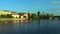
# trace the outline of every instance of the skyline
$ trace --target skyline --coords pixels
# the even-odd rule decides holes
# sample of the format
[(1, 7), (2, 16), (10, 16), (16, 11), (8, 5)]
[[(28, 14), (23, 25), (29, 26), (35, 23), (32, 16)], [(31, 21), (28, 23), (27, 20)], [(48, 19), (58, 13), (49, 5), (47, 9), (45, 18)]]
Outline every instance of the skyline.
[(60, 0), (0, 0), (0, 10), (9, 10), (19, 12), (27, 12), (31, 11), (32, 13), (36, 13), (38, 11), (47, 13), (56, 15), (60, 15), (59, 10), (60, 12)]

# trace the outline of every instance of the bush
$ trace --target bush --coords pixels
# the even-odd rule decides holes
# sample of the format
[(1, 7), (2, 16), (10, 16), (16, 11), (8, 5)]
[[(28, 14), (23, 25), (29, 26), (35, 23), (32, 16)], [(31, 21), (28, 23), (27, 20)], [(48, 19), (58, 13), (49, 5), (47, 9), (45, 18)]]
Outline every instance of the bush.
[(38, 19), (39, 18), (38, 15), (34, 14), (32, 15), (32, 19)]
[(13, 18), (13, 16), (8, 14), (6, 15), (1, 15), (0, 17), (3, 18)]

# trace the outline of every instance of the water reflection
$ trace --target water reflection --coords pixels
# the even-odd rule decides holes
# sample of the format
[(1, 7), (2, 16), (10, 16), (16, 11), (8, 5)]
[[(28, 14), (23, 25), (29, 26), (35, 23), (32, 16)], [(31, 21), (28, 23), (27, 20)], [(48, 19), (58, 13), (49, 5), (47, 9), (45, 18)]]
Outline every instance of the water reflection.
[(0, 21), (0, 34), (55, 34), (59, 33), (60, 34), (60, 20), (45, 20), (41, 19), (39, 20), (12, 20)]

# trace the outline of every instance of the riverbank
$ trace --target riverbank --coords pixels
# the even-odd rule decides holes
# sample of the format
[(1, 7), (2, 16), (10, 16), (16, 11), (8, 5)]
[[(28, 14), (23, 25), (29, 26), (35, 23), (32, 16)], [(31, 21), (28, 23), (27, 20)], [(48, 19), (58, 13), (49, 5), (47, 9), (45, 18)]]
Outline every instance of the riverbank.
[(25, 20), (27, 19), (15, 18), (0, 18), (0, 22), (2, 20)]

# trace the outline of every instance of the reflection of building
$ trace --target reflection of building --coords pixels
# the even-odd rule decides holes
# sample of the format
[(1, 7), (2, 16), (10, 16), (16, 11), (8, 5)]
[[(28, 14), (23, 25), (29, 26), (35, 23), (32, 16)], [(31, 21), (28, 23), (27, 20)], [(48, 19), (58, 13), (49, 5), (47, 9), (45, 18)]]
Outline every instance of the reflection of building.
[(0, 15), (5, 15), (10, 14), (12, 13), (8, 10), (0, 10)]
[(15, 12), (13, 12), (11, 13), (14, 18), (19, 18), (19, 14)]
[(16, 23), (20, 23), (20, 21), (18, 20), (14, 20), (11, 22)]

